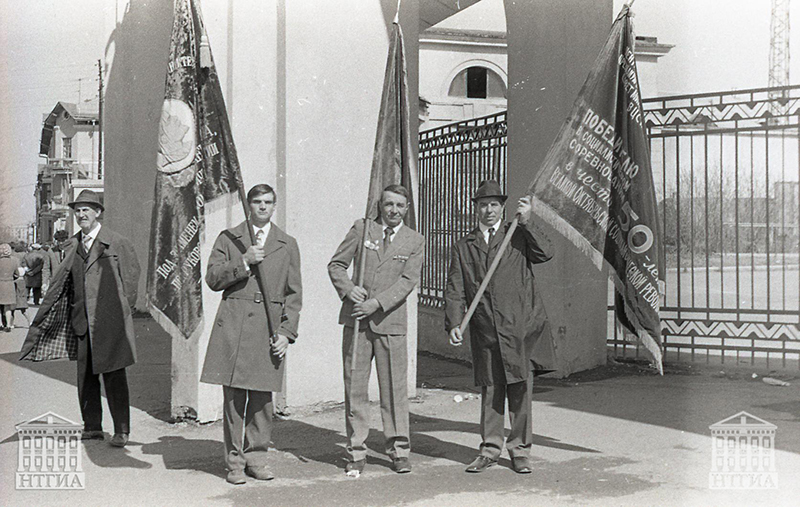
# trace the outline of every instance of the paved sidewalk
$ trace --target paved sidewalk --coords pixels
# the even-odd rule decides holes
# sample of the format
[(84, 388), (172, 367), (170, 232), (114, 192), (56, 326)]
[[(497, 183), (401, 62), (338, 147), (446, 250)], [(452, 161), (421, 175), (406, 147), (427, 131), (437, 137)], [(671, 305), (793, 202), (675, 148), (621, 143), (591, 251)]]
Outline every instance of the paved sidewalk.
[[(276, 423), (272, 468), (278, 478), (267, 483), (252, 481), (241, 487), (225, 483), (221, 424), (169, 423), (169, 347), (153, 333), (139, 332), (140, 362), (130, 370), (133, 409), (131, 443), (124, 449), (111, 448), (107, 442), (92, 441), (83, 445), (86, 490), (50, 491), (14, 490), (18, 443), (14, 425), (49, 411), (80, 422), (76, 396), (74, 362), (22, 363), (15, 360), (26, 330), (0, 333), (0, 374), (5, 390), (0, 416), (0, 506), (83, 505), (90, 506), (194, 504), (198, 505), (353, 506), (450, 506), (699, 505), (798, 505), (800, 484), (800, 374), (782, 375), (793, 384), (789, 387), (773, 387), (751, 377), (752, 369), (670, 365), (662, 378), (635, 364), (615, 364), (564, 380), (538, 379), (534, 390), (534, 473), (526, 476), (513, 473), (506, 455), (497, 466), (480, 475), (466, 474), (462, 469), (475, 456), (479, 440), (479, 402), (468, 367), (424, 356), (419, 359), (420, 382), (419, 397), (411, 402), (413, 473), (399, 476), (390, 470), (379, 431), (373, 430), (368, 441), (371, 451), (364, 476), (355, 480), (344, 476), (344, 428), (342, 404), (293, 408), (292, 419)], [(776, 425), (778, 489), (726, 491), (708, 489), (712, 455), (709, 425), (743, 410)], [(379, 409), (373, 406), (373, 427), (380, 428)], [(146, 320), (136, 322), (140, 326), (155, 325)], [(110, 429), (110, 417), (106, 411), (105, 426)]]

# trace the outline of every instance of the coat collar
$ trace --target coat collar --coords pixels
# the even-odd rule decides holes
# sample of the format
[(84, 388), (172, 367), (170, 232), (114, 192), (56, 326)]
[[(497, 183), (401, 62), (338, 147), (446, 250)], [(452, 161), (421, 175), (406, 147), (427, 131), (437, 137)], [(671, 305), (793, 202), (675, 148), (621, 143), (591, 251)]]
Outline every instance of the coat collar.
[[(264, 246), (266, 256), (276, 251), (282, 247), (287, 243), (287, 234), (273, 223), (271, 223), (270, 230)], [(229, 231), (248, 248), (253, 244), (247, 229), (247, 221), (244, 221)]]

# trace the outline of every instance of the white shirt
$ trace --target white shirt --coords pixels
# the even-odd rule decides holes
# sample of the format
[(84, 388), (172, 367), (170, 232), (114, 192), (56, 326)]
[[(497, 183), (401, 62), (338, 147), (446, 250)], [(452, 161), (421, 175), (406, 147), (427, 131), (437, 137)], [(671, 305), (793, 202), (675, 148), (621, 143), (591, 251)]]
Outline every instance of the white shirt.
[(259, 231), (263, 231), (262, 239), (258, 246), (263, 246), (267, 238), (271, 228), (271, 222), (268, 222), (264, 227), (260, 228), (253, 225), (254, 238), (257, 238)]
[[(256, 239), (256, 245), (263, 247), (268, 236), (271, 228), (271, 222), (268, 222), (264, 227), (260, 228), (254, 225), (253, 224), (254, 239)], [(243, 263), (247, 272), (250, 273), (250, 266), (243, 257)], [(264, 231), (260, 243), (257, 239), (259, 231)]]
[[(487, 245), (489, 244), (489, 230), (490, 226), (485, 225), (481, 222), (479, 222), (479, 227), (482, 234)], [(490, 227), (494, 229), (495, 234), (497, 233), (500, 225), (500, 220), (497, 223)]]
[[(101, 225), (99, 222), (96, 222), (96, 226), (88, 233), (81, 233), (81, 241), (83, 244), (87, 253), (90, 250), (99, 232)], [(86, 236), (90, 239), (85, 240)]]
[(387, 225), (383, 224), (382, 219), (379, 223), (381, 226), (383, 233), (384, 237), (385, 235), (385, 229), (388, 227), (392, 229), (393, 230), (393, 234), (391, 236), (392, 241), (396, 236), (399, 231), (403, 226), (404, 225), (402, 221), (396, 226), (395, 227), (391, 227)]

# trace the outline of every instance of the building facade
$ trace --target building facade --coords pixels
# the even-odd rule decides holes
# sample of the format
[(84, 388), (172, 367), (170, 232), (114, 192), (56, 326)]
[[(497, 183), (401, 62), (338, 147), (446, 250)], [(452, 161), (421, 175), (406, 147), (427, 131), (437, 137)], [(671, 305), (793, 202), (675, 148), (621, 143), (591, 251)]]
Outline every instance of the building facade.
[(83, 189), (91, 189), (103, 195), (103, 174), (100, 162), (100, 125), (98, 112), (81, 110), (73, 103), (59, 102), (44, 119), (41, 135), (39, 155), (47, 161), (38, 165), (37, 182), (35, 191), (36, 201), (36, 229), (35, 240), (41, 243), (52, 242), (55, 232), (65, 230), (71, 236), (77, 229), (77, 224), (70, 218), (68, 204)]

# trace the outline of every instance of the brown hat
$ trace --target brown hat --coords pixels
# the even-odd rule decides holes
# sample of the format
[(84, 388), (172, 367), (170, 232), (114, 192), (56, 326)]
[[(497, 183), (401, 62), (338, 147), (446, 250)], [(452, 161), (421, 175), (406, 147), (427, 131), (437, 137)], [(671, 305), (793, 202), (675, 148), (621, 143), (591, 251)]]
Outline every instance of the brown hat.
[(494, 197), (498, 198), (504, 203), (508, 196), (503, 193), (499, 183), (494, 180), (485, 180), (480, 183), (479, 187), (472, 198), (473, 201), (477, 201), (478, 199), (490, 197)]
[(68, 206), (73, 209), (75, 209), (75, 206), (79, 204), (86, 204), (98, 207), (102, 210), (104, 210), (104, 207), (100, 199), (99, 194), (91, 190), (85, 189), (80, 192), (77, 198), (73, 201), (68, 203)]

